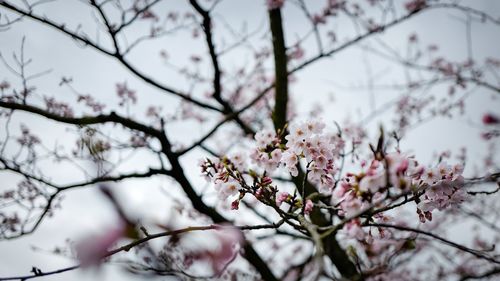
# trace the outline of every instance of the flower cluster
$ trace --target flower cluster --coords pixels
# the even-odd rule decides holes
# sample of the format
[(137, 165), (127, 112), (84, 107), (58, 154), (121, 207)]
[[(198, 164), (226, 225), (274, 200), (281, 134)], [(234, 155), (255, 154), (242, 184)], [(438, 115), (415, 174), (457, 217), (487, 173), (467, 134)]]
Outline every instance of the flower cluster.
[(347, 173), (340, 180), (333, 178), (337, 172), (336, 161), (340, 160), (344, 145), (344, 141), (339, 134), (329, 134), (324, 132), (325, 124), (320, 121), (308, 121), (290, 125), (287, 135), (277, 135), (273, 130), (262, 130), (255, 135), (256, 146), (249, 155), (253, 166), (249, 162), (245, 154), (239, 152), (215, 161), (207, 160), (202, 164), (203, 172), (211, 178), (219, 198), (224, 201), (239, 194), (238, 198), (232, 202), (231, 209), (238, 209), (238, 203), (247, 193), (251, 193), (258, 199), (267, 204), (272, 204), (279, 208), (285, 202), (296, 209), (301, 207), (306, 214), (310, 213), (315, 205), (309, 199), (299, 199), (296, 192), (292, 195), (273, 185), (271, 175), (280, 169), (288, 172), (293, 177), (297, 177), (300, 169), (304, 169), (307, 180), (316, 186), (321, 193), (331, 194), (331, 203), (339, 218), (350, 220), (346, 225), (349, 233), (354, 233), (353, 237), (360, 237), (359, 221), (353, 221), (367, 210), (383, 207), (391, 210), (391, 203), (410, 195), (417, 204), (417, 211), (420, 221), (432, 220), (432, 211), (444, 209), (465, 201), (467, 193), (463, 189), (462, 165), (451, 166), (441, 162), (437, 167), (427, 168), (421, 165), (412, 157), (399, 152), (387, 153), (381, 148), (374, 151), (372, 158), (366, 161), (360, 161), (360, 171), (356, 173)]
[(287, 135), (277, 135), (273, 130), (263, 130), (256, 133), (255, 138), (256, 146), (249, 155), (253, 165), (251, 169), (245, 154), (238, 152), (230, 154), (222, 159), (214, 160), (208, 159), (201, 163), (202, 173), (208, 176), (213, 181), (215, 190), (222, 202), (240, 193), (240, 197), (233, 202), (232, 209), (237, 209), (239, 200), (247, 193), (251, 193), (258, 198), (262, 199), (263, 194), (267, 196), (266, 200), (272, 200), (278, 208), (284, 202), (304, 208), (304, 213), (308, 214), (312, 211), (314, 204), (309, 200), (303, 201), (285, 192), (280, 192), (277, 187), (271, 186), (272, 180), (268, 176), (280, 168), (290, 173), (291, 177), (297, 177), (302, 164), (306, 169), (307, 180), (319, 187), (320, 191), (329, 193), (335, 185), (334, 175), (337, 170), (334, 163), (339, 158), (340, 152), (343, 148), (344, 142), (338, 135), (323, 133), (325, 123), (318, 121), (309, 121), (292, 125)]
[(27, 126), (23, 124), (20, 125), (22, 134), (21, 136), (17, 138), (17, 142), (22, 146), (25, 146), (31, 148), (35, 145), (40, 143), (40, 140), (36, 135), (32, 134)]
[(214, 161), (208, 159), (201, 164), (202, 169), (202, 173), (208, 176), (208, 180), (214, 179), (214, 188), (217, 193), (218, 197), (222, 202), (235, 195), (236, 195), (241, 188), (240, 182), (234, 178), (236, 177), (231, 177), (229, 173), (232, 173), (231, 167), (228, 167), (228, 164), (232, 166), (232, 162), (229, 162), (229, 159), (224, 159), (221, 161), (216, 160)]
[(243, 234), (238, 228), (227, 226), (222, 226), (214, 232), (216, 241), (217, 241), (219, 247), (212, 249), (199, 249), (191, 253), (185, 257), (185, 264), (189, 265), (194, 261), (205, 261), (210, 265), (215, 276), (220, 277), (228, 265), (236, 259), (241, 245), (245, 242)]
[(462, 189), (463, 183), (463, 166), (458, 164), (453, 166), (442, 163), (434, 168), (426, 168), (420, 164), (413, 158), (400, 153), (386, 154), (381, 160), (374, 159), (368, 164), (362, 163), (363, 170), (357, 174), (347, 173), (333, 193), (333, 201), (340, 206), (339, 215), (353, 218), (358, 213), (382, 202), (389, 197), (393, 199), (400, 195), (413, 193), (417, 198), (417, 212), (421, 221), (432, 220), (431, 212), (436, 209), (441, 210), (465, 201), (467, 193)]
[(467, 194), (462, 187), (464, 182), (464, 179), (462, 175), (463, 169), (463, 165), (458, 165), (450, 166), (445, 163), (441, 163), (438, 167), (426, 170), (421, 177), (421, 181), (425, 188), (425, 193), (423, 194), (423, 198), (418, 205), (417, 211), (422, 222), (433, 219), (432, 218), (431, 212), (436, 209), (441, 210), (453, 205), (459, 204), (466, 200)]
[(329, 135), (322, 132), (325, 126), (324, 122), (312, 121), (297, 124), (290, 127), (290, 132), (285, 138), (287, 141), (286, 146), (286, 150), (283, 154), (282, 163), (288, 170), (292, 176), (297, 176), (297, 165), (300, 159), (304, 158), (307, 163), (308, 180), (318, 185), (321, 191), (330, 191), (334, 186), (335, 182), (333, 176), (336, 171), (334, 163), (338, 158), (344, 143), (337, 135)]
[(334, 187), (333, 175), (336, 171), (334, 162), (338, 157), (344, 145), (343, 139), (336, 135), (323, 134), (323, 130), (325, 126), (324, 122), (314, 121), (309, 121), (290, 126), (289, 134), (284, 137), (286, 144), (282, 144), (274, 132), (270, 130), (264, 130), (257, 133), (255, 137), (257, 148), (253, 150), (250, 156), (254, 163), (258, 166), (264, 168), (265, 172), (270, 173), (274, 171), (280, 166), (285, 167), (288, 172), (294, 177), (298, 176), (298, 167), (301, 159), (305, 159), (307, 164), (308, 180), (318, 185), (322, 191), (327, 191)]
[(388, 189), (392, 187), (391, 191), (406, 191), (411, 187), (416, 185), (416, 181), (424, 169), (413, 158), (405, 156), (399, 153), (386, 154), (383, 159), (374, 159), (369, 163), (362, 161), (361, 163), (362, 171), (357, 174), (349, 173), (343, 178), (338, 186), (333, 193), (333, 200), (338, 201), (341, 208), (340, 215), (350, 217), (354, 215), (361, 210), (367, 209), (371, 204), (379, 202), (383, 200), (387, 194)]
[(136, 91), (130, 89), (125, 81), (122, 83), (117, 83), (116, 86), (116, 93), (120, 100), (119, 105), (122, 106), (131, 102), (134, 104), (137, 102), (137, 98)]
[(265, 172), (270, 173), (277, 169), (282, 158), (282, 151), (280, 147), (280, 143), (274, 131), (268, 130), (264, 130), (256, 133), (255, 138), (257, 146), (250, 155), (250, 157), (255, 164), (260, 167), (264, 168)]

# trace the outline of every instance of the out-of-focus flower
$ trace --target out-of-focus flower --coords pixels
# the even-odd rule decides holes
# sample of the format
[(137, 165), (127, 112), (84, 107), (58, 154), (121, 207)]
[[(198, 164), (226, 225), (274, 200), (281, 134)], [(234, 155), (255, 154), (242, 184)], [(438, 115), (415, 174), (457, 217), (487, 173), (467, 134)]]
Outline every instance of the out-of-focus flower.
[(312, 201), (308, 199), (307, 198), (304, 209), (304, 213), (308, 215), (312, 212), (314, 205)]
[(244, 242), (244, 237), (241, 231), (237, 228), (230, 226), (224, 226), (219, 229), (215, 231), (217, 242), (218, 240), (219, 246), (217, 249), (211, 250), (205, 250), (193, 253), (192, 258), (199, 260), (203, 260), (208, 262), (211, 266), (213, 271), (216, 276), (221, 276), (224, 271), (229, 264), (235, 259), (238, 253), (239, 249)]
[(357, 239), (358, 240), (363, 240), (366, 234), (365, 233), (361, 227), (361, 223), (359, 219), (355, 219), (348, 222), (344, 225), (343, 230), (348, 237)]
[(483, 115), (482, 120), (483, 124), (487, 125), (491, 125), (498, 124), (500, 123), (500, 117), (497, 116), (490, 113), (488, 113)]
[(98, 235), (92, 235), (85, 238), (78, 242), (75, 247), (77, 257), (82, 267), (87, 267), (97, 265), (101, 262), (102, 259), (106, 257), (108, 253), (108, 249), (113, 245), (120, 239), (125, 236), (126, 228), (126, 224), (121, 221), (118, 225), (113, 227)]

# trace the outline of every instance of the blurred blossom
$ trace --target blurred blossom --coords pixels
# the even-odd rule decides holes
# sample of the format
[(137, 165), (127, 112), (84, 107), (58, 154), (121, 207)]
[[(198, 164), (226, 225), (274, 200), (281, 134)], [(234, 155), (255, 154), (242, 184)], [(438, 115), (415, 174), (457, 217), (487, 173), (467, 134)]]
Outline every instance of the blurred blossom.
[(500, 122), (500, 117), (497, 116), (493, 114), (489, 113), (483, 115), (482, 122), (486, 125), (499, 124)]
[(99, 235), (90, 235), (81, 240), (76, 244), (75, 248), (78, 259), (82, 267), (86, 267), (98, 265), (102, 259), (106, 257), (108, 253), (108, 249), (112, 247), (115, 243), (125, 235), (126, 229), (126, 224), (120, 220), (116, 225), (107, 229)]
[(238, 253), (239, 249), (244, 242), (244, 237), (242, 233), (237, 227), (229, 226), (223, 226), (219, 229), (215, 231), (215, 237), (219, 244), (216, 249), (204, 250), (199, 251), (192, 254), (191, 258), (208, 262), (212, 268), (213, 271), (216, 276), (221, 276), (221, 275), (229, 264), (235, 259)]

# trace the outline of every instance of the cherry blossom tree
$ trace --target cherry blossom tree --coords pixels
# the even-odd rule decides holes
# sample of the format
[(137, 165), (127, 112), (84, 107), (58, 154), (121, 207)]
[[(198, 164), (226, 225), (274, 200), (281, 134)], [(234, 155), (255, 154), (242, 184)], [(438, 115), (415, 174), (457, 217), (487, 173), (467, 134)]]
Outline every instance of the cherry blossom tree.
[[(148, 0), (31, 1), (0, 0), (0, 37), (17, 32), (23, 38), (0, 47), (2, 66), (0, 86), (0, 169), (3, 183), (0, 192), (0, 238), (5, 244), (39, 232), (42, 225), (64, 212), (64, 195), (82, 188), (98, 190), (116, 219), (93, 233), (81, 228), (82, 238), (70, 237), (51, 253), (70, 258), (74, 265), (51, 269), (39, 264), (16, 276), (0, 276), (0, 280), (26, 280), (119, 263), (132, 274), (168, 276), (179, 279), (270, 280), (494, 280), (500, 275), (499, 226), (500, 155), (497, 150), (500, 134), (500, 58), (494, 37), (500, 30), (500, 11), (494, 1), (417, 0), (328, 0), (322, 1), (286, 0), (246, 1), (196, 0), (174, 1)], [(143, 186), (157, 184), (152, 179), (164, 180), (160, 195), (143, 188), (144, 196), (162, 196), (165, 206), (144, 206), (158, 213), (166, 206), (171, 219), (151, 217), (132, 211), (124, 196), (127, 181)], [(44, 57), (31, 57), (30, 50), (45, 48), (49, 61), (60, 62), (93, 53), (117, 69), (115, 73), (88, 60), (68, 68), (82, 69), (92, 77), (103, 77), (104, 85), (39, 63)], [(319, 78), (329, 77), (328, 87), (349, 95), (343, 98), (357, 111), (350, 113), (337, 97), (315, 87)], [(471, 137), (468, 141), (442, 132), (460, 122), (460, 132)], [(38, 36), (35, 28), (45, 29), (60, 37), (52, 43)], [(345, 86), (343, 72), (348, 72), (362, 83)], [(442, 24), (459, 35), (438, 33)], [(405, 29), (412, 21), (422, 25), (422, 29)], [(438, 137), (443, 145), (432, 142)]]

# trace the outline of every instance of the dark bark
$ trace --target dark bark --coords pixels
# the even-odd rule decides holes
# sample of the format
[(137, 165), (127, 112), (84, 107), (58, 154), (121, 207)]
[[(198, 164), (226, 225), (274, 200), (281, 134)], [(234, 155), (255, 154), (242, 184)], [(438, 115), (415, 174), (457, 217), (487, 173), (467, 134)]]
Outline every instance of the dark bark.
[[(272, 118), (275, 129), (277, 132), (285, 128), (287, 120), (288, 88), (288, 82), (287, 59), (284, 35), (283, 30), (281, 13), (280, 9), (271, 9), (269, 13), (270, 27), (272, 35), (275, 69), (275, 105)], [(361, 280), (361, 276), (357, 271), (356, 267), (350, 260), (345, 252), (340, 246), (336, 240), (335, 233), (332, 233), (323, 239), (324, 250), (343, 277), (353, 280)], [(326, 226), (330, 225), (330, 221), (316, 207), (311, 215), (311, 219), (313, 223), (319, 226)], [(299, 191), (301, 190), (305, 173), (299, 168), (299, 176), (294, 178), (294, 183)], [(313, 185), (306, 181), (305, 187), (305, 197), (318, 191)]]

